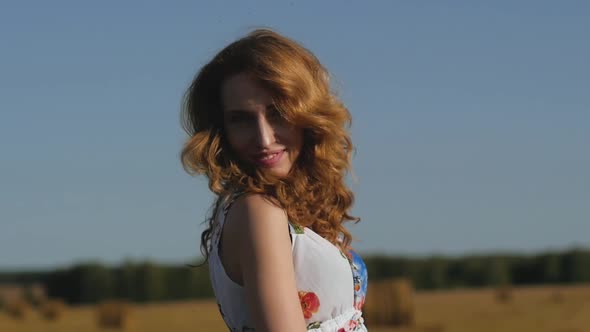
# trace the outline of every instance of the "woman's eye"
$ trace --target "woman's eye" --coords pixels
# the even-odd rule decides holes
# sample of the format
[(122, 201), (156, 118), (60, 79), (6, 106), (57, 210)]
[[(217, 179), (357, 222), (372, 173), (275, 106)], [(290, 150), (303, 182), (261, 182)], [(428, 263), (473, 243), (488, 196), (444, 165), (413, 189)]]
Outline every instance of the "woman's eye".
[(248, 121), (249, 120), (248, 116), (241, 114), (233, 114), (228, 117), (228, 122), (231, 123), (243, 123)]
[(280, 121), (284, 120), (284, 118), (283, 116), (279, 111), (275, 109), (272, 109), (268, 111), (268, 115), (269, 119), (276, 121)]

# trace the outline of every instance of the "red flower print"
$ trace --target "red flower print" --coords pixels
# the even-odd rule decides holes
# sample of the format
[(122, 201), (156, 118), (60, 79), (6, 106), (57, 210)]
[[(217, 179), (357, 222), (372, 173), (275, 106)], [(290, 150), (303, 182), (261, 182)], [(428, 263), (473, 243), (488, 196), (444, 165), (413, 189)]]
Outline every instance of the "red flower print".
[(340, 332), (345, 332), (345, 329), (343, 328), (341, 328), (337, 331)]
[(317, 312), (319, 308), (320, 304), (319, 299), (315, 293), (309, 292), (299, 291), (298, 293), (305, 320), (312, 317), (313, 313)]
[(363, 307), (365, 302), (365, 297), (363, 297), (359, 299), (355, 305), (354, 304), (355, 309), (360, 310), (362, 310)]
[(349, 261), (352, 261), (353, 258), (352, 253), (350, 250), (350, 249), (346, 251), (346, 256), (348, 257)]

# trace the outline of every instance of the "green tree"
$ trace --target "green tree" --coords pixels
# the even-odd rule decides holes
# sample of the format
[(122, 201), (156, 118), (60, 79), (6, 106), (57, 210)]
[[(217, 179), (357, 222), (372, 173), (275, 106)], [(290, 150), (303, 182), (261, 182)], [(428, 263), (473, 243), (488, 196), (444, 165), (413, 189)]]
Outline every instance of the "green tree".
[(104, 299), (112, 298), (114, 294), (114, 288), (115, 284), (112, 272), (104, 266), (98, 263), (88, 263), (75, 266), (71, 272), (78, 285), (79, 302), (84, 303), (95, 303)]
[(487, 284), (494, 286), (503, 286), (511, 284), (511, 280), (509, 271), (507, 263), (505, 258), (500, 256), (496, 256), (488, 259), (488, 280)]
[(137, 294), (137, 301), (144, 302), (158, 301), (165, 298), (166, 291), (165, 276), (163, 269), (150, 262), (145, 262), (140, 264), (137, 270), (136, 276)]
[(138, 268), (134, 262), (130, 260), (126, 260), (117, 270), (116, 287), (116, 297), (135, 301), (139, 301), (138, 291), (138, 287), (136, 282), (137, 278), (136, 276)]
[(575, 283), (586, 282), (590, 281), (590, 253), (584, 251), (580, 249), (574, 249), (564, 254), (563, 260), (564, 264), (564, 273), (566, 277), (567, 281)]

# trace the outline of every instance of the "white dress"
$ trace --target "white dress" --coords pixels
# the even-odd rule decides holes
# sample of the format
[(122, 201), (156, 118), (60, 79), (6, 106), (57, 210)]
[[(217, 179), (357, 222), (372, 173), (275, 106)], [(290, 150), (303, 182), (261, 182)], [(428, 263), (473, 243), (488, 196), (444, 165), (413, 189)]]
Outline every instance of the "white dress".
[[(361, 309), (364, 303), (367, 285), (367, 274), (365, 265), (360, 257), (351, 250), (345, 254), (337, 247), (310, 229), (291, 224), (289, 226), (292, 242), (293, 261), (296, 277), (296, 284), (308, 332), (334, 332), (367, 331), (363, 321)], [(228, 277), (218, 254), (219, 242), (226, 214), (237, 195), (223, 203), (216, 216), (217, 220), (213, 229), (209, 262), (210, 277), (220, 312), (230, 331), (235, 332), (255, 331), (250, 316), (243, 287), (237, 284)]]

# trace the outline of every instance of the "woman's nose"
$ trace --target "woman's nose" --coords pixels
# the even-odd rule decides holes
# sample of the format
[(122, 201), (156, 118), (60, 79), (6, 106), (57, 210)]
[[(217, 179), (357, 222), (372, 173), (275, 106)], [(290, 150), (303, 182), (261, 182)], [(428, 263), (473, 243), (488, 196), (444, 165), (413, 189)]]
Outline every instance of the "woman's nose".
[(257, 121), (256, 138), (256, 142), (259, 148), (267, 148), (271, 146), (275, 142), (274, 131), (273, 127), (271, 125), (267, 120), (265, 116), (260, 116)]

